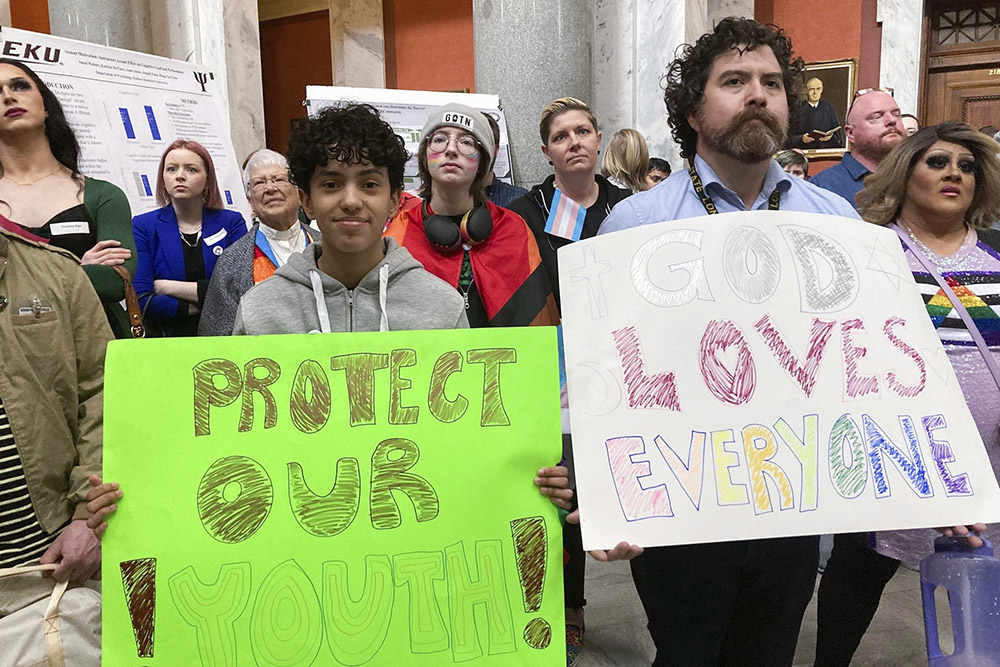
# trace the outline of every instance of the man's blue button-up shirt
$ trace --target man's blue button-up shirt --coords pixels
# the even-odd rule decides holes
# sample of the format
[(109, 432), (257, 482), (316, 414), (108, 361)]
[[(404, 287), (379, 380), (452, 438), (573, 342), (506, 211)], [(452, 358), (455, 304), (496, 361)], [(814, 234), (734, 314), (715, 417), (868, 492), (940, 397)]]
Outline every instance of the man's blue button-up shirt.
[[(780, 210), (820, 213), (859, 219), (858, 213), (843, 198), (798, 178), (791, 177), (772, 159), (765, 177), (763, 187), (749, 210), (736, 193), (723, 185), (714, 171), (701, 157), (696, 155), (693, 162), (706, 192), (720, 213), (767, 209), (769, 197), (776, 187), (780, 194)], [(603, 234), (653, 223), (707, 215), (704, 205), (696, 193), (687, 170), (679, 170), (650, 190), (635, 194), (621, 201), (604, 221), (598, 233)]]
[(864, 188), (864, 177), (872, 173), (848, 152), (844, 154), (840, 163), (822, 171), (811, 178), (810, 182), (820, 187), (835, 193), (847, 200), (852, 206), (856, 207), (855, 195)]

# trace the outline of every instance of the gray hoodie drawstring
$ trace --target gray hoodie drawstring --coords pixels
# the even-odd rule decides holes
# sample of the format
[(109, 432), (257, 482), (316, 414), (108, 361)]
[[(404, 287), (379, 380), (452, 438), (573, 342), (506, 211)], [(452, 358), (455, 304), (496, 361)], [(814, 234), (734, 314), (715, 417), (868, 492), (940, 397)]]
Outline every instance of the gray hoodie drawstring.
[(389, 267), (387, 262), (381, 266), (379, 273), (379, 295), (380, 317), (380, 331), (389, 331), (389, 326), (386, 309), (387, 286), (389, 275)]
[[(325, 296), (320, 275), (318, 271), (310, 269), (309, 273), (312, 285), (314, 298), (316, 303), (317, 313), (322, 333), (330, 333), (332, 330), (327, 306), (325, 300)], [(309, 333), (317, 333), (315, 330)]]

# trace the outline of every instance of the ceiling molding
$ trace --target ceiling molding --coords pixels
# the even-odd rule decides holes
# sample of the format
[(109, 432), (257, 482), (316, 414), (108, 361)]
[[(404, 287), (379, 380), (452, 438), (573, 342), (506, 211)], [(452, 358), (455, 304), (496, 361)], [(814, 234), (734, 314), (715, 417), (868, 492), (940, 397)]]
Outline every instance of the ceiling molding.
[(329, 10), (331, 0), (258, 0), (258, 16), (260, 22), (319, 11)]

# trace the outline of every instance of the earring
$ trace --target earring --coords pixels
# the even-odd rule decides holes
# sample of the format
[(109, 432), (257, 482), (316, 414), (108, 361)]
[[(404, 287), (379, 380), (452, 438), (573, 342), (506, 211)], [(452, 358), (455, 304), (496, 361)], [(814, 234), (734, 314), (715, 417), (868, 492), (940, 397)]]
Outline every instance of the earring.
[(549, 159), (548, 163), (550, 166), (554, 166), (554, 163), (550, 160)]

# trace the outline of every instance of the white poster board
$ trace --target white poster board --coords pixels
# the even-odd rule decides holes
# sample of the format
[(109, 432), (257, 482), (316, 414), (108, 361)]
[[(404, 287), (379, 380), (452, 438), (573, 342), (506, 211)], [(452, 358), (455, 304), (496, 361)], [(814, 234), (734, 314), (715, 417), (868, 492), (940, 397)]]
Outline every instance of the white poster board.
[(243, 187), (240, 165), (234, 154), (227, 113), (216, 94), (219, 84), (212, 73), (200, 65), (68, 39), (5, 27), (0, 30), (0, 56), (21, 60), (34, 70), (60, 101), (80, 146), (79, 169), (84, 175), (112, 182), (125, 192), (134, 216), (158, 208), (155, 199), (157, 171), (163, 150), (178, 137), (203, 144), (213, 158), (224, 204), (250, 220), (250, 213)]
[(585, 549), (608, 548), (622, 540), (650, 546), (814, 534), (910, 528), (1000, 521), (1000, 490), (956, 378), (927, 313), (894, 232), (874, 225), (820, 214), (758, 211), (688, 219), (635, 228), (561, 247), (560, 278), (573, 444)]
[(407, 150), (411, 155), (404, 172), (404, 189), (414, 191), (420, 188), (416, 155), (421, 137), (421, 131), (429, 115), (438, 107), (451, 103), (459, 103), (493, 116), (498, 123), (500, 131), (500, 148), (493, 168), (496, 178), (512, 184), (513, 174), (510, 155), (510, 148), (504, 112), (500, 109), (499, 96), (489, 94), (457, 93), (352, 87), (322, 86), (306, 86), (307, 111), (311, 115), (330, 105), (346, 102), (367, 103), (378, 109), (382, 116), (405, 141)]

